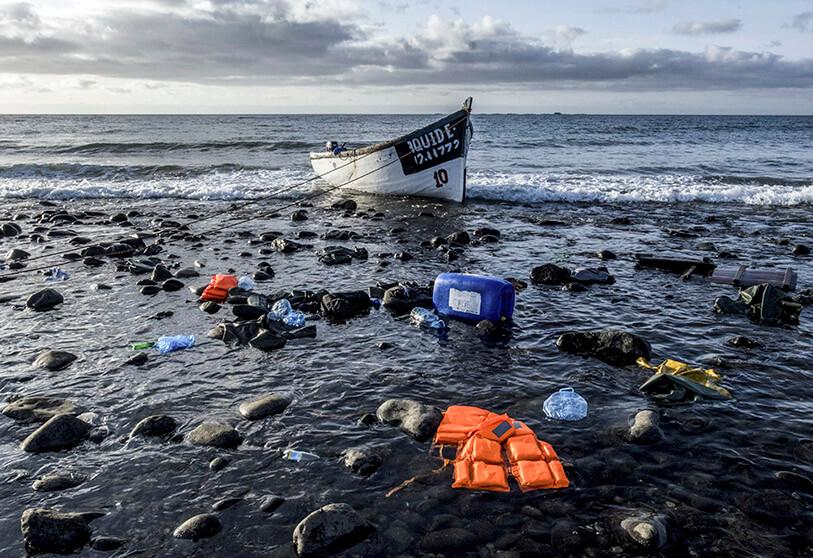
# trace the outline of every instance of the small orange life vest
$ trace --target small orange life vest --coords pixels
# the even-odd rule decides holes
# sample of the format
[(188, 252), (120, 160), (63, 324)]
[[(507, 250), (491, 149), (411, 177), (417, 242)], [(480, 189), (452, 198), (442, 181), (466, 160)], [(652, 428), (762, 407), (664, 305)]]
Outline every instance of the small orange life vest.
[(436, 433), (435, 444), (446, 445), (457, 445), (457, 453), (454, 462), (454, 480), (453, 487), (506, 492), (510, 491), (508, 480), (509, 473), (514, 477), (522, 491), (553, 488), (564, 488), (570, 485), (561, 463), (551, 445), (546, 442), (538, 440), (534, 432), (523, 423), (515, 420), (505, 414), (499, 415), (480, 408), (467, 406), (452, 406), (447, 409)]
[(213, 276), (210, 282), (201, 295), (200, 300), (205, 301), (211, 301), (219, 303), (227, 302), (228, 294), (230, 289), (237, 287), (238, 281), (237, 277), (233, 275), (219, 274)]

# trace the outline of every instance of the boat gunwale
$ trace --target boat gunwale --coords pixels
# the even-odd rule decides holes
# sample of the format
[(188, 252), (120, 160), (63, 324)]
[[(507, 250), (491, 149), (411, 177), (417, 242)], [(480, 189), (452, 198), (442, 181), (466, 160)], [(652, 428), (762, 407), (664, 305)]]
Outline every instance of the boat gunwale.
[(460, 112), (465, 112), (468, 119), (471, 114), (470, 109), (463, 108), (451, 113), (450, 113), (423, 127), (393, 139), (381, 142), (364, 147), (343, 151), (337, 154), (330, 152), (310, 152), (309, 157), (311, 160), (316, 159), (340, 159), (355, 158), (389, 148), (410, 138), (430, 128), (456, 114)]

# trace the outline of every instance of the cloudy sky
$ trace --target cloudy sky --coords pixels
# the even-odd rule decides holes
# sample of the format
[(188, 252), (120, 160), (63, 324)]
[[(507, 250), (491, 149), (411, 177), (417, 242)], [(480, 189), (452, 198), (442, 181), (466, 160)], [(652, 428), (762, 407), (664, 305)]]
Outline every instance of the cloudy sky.
[(473, 94), (479, 112), (738, 113), (813, 114), (813, 2), (809, 0), (613, 0), (523, 1), (513, 0), (31, 0), (0, 0), (0, 112), (437, 112), (455, 108), (464, 97)]

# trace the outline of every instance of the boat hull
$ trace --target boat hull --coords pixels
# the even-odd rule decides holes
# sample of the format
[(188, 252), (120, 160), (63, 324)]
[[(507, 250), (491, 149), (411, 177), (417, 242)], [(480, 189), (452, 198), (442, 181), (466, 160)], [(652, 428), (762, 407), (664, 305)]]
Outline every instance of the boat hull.
[(328, 153), (311, 153), (310, 158), (313, 170), (333, 187), (380, 195), (411, 196), (434, 198), (459, 202), (464, 201), (466, 182), (466, 158), (471, 135), (468, 110), (461, 110), (421, 129), (390, 142), (357, 150), (346, 151), (335, 155)]

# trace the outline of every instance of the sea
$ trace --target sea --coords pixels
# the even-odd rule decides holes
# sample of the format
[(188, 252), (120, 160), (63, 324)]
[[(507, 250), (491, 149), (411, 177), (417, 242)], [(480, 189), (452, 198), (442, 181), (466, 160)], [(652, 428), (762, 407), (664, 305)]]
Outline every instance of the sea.
[[(621, 202), (720, 202), (756, 205), (795, 205), (813, 202), (813, 116), (674, 116), (547, 114), (543, 115), (474, 114), (475, 133), (469, 155), (469, 198), (476, 200), (516, 203), (538, 203), (556, 201)], [(204, 200), (227, 200), (263, 197), (311, 178), (308, 152), (323, 150), (326, 141), (336, 141), (355, 148), (395, 137), (421, 127), (435, 119), (433, 115), (300, 115), (8, 116), (0, 116), (0, 197), (60, 199), (91, 198), (184, 198)], [(288, 195), (324, 187), (318, 180)]]

